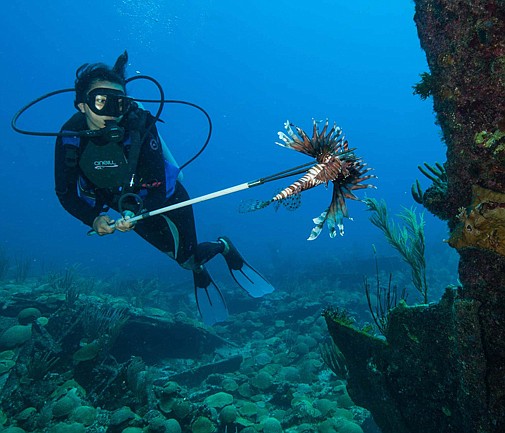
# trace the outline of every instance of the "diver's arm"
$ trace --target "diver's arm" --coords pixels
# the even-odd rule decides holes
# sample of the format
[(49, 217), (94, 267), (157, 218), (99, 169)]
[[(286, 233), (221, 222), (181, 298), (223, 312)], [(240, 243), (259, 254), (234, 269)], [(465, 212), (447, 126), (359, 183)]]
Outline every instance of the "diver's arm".
[(56, 141), (55, 154), (55, 189), (59, 200), (65, 210), (91, 228), (96, 217), (100, 215), (102, 208), (101, 206), (92, 206), (81, 199), (78, 195), (78, 185), (79, 171), (77, 167), (69, 167), (65, 161), (66, 153), (61, 137), (58, 137)]

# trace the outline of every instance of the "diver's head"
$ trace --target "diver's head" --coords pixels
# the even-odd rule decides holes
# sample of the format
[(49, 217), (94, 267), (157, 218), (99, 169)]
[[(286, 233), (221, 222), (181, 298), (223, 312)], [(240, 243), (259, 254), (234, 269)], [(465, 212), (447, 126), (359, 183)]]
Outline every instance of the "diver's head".
[(86, 96), (86, 101), (77, 104), (77, 108), (86, 115), (86, 121), (89, 129), (94, 130), (100, 129), (105, 127), (107, 121), (112, 121), (119, 122), (130, 107), (131, 100), (125, 96), (125, 92), (124, 87), (117, 83), (106, 81), (96, 81), (89, 90)]
[(85, 114), (88, 127), (93, 130), (101, 129), (105, 127), (105, 121), (120, 121), (122, 117), (128, 110), (132, 101), (126, 97), (125, 85), (126, 81), (125, 76), (125, 71), (128, 58), (126, 50), (122, 55), (119, 56), (112, 68), (102, 63), (90, 64), (83, 64), (76, 72), (75, 88), (76, 94), (76, 98), (74, 104), (76, 108)]

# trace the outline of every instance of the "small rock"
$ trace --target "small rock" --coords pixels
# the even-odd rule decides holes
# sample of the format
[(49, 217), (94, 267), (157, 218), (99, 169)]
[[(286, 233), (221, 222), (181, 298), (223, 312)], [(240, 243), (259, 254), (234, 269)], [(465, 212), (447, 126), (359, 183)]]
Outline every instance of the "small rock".
[(110, 418), (110, 422), (109, 422), (111, 426), (119, 426), (123, 424), (127, 424), (131, 420), (135, 419), (136, 415), (135, 414), (129, 407), (125, 406), (123, 406), (123, 407), (113, 412)]
[(193, 423), (191, 427), (191, 429), (192, 433), (214, 433), (215, 431), (215, 427), (213, 423), (208, 418), (201, 416), (199, 416)]
[(31, 325), (15, 325), (4, 331), (4, 333), (0, 337), (0, 349), (9, 349), (20, 346), (31, 338), (32, 332)]
[(261, 422), (261, 426), (263, 431), (263, 433), (282, 433), (283, 431), (281, 424), (276, 418), (268, 417)]
[(204, 403), (208, 406), (214, 408), (222, 408), (233, 403), (233, 396), (230, 394), (223, 392), (218, 392), (218, 393), (211, 395), (206, 398), (205, 397)]
[(21, 325), (26, 325), (33, 322), (37, 319), (42, 315), (40, 311), (36, 308), (32, 307), (30, 308), (26, 308), (20, 311), (17, 317), (18, 321)]
[(234, 424), (236, 419), (237, 419), (238, 413), (237, 409), (234, 405), (229, 405), (224, 407), (221, 411), (219, 415), (219, 419), (220, 421), (223, 425), (227, 425)]

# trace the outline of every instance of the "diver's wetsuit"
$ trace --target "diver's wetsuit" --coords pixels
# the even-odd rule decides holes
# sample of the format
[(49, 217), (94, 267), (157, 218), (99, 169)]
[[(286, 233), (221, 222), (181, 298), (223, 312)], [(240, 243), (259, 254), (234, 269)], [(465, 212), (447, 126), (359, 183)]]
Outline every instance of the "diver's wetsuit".
[[(55, 157), (55, 185), (57, 195), (63, 207), (72, 215), (91, 227), (95, 218), (110, 208), (118, 211), (118, 202), (124, 182), (124, 176), (118, 171), (119, 179), (114, 179), (114, 166), (93, 170), (93, 160), (84, 165), (82, 158), (88, 146), (95, 148), (108, 144), (99, 142), (100, 138), (91, 139), (84, 137), (58, 137), (56, 142)], [(165, 160), (160, 139), (152, 115), (138, 108), (119, 123), (125, 130), (125, 138), (122, 143), (113, 146), (122, 146), (121, 154), (128, 158), (131, 147), (132, 131), (137, 130), (144, 139), (141, 145), (137, 164), (135, 170), (135, 181), (131, 192), (139, 195), (143, 201), (143, 211), (149, 211), (187, 200), (189, 196), (182, 184), (177, 179), (179, 169)], [(156, 248), (170, 255), (182, 266), (197, 272), (201, 270), (201, 265), (223, 251), (224, 247), (221, 242), (206, 242), (198, 245), (193, 212), (191, 205), (172, 211), (165, 215), (160, 215), (138, 221), (134, 230)], [(84, 113), (77, 113), (63, 125), (62, 131), (82, 131), (88, 129)], [(204, 281), (196, 284), (201, 286), (207, 283)], [(195, 274), (195, 279), (205, 277)]]

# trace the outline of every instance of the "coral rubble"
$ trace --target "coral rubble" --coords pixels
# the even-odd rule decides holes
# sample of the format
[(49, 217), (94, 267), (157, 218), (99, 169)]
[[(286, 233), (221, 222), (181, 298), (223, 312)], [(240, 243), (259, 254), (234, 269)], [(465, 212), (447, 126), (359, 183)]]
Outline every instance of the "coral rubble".
[[(104, 293), (103, 282), (94, 286), (99, 292), (79, 292), (79, 296), (68, 298), (62, 291), (62, 287), (31, 280), (25, 285), (0, 282), (0, 340), (4, 345), (0, 350), (0, 433), (58, 433), (68, 432), (145, 433), (278, 432), (295, 433), (345, 431), (357, 433), (372, 432), (365, 427), (372, 422), (368, 411), (355, 405), (347, 393), (343, 379), (330, 371), (321, 358), (319, 344), (324, 337), (325, 323), (320, 314), (323, 305), (307, 295), (307, 278), (301, 277), (305, 285), (298, 285), (293, 277), (270, 296), (270, 302), (276, 302), (274, 315), (270, 303), (260, 304), (257, 299), (229, 296), (236, 308), (242, 303), (248, 303), (243, 312), (233, 315), (234, 319), (211, 328), (205, 327), (191, 317), (192, 306), (171, 300), (170, 311), (148, 306), (134, 306), (123, 298)], [(334, 282), (325, 292), (323, 283), (318, 278), (317, 285), (323, 303), (336, 298)], [(160, 307), (161, 294), (157, 292), (156, 304)], [(178, 295), (185, 301), (187, 297), (184, 291)]]

